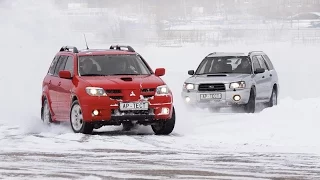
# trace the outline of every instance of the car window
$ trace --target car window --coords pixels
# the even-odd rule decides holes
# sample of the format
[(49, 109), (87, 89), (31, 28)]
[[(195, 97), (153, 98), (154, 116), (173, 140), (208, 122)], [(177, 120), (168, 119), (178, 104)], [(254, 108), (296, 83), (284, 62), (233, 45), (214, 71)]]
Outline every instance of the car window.
[(86, 76), (95, 75), (105, 75), (103, 76), (110, 75), (127, 75), (125, 74), (132, 75), (147, 75), (151, 74), (151, 72), (145, 63), (139, 56), (133, 55), (93, 55), (95, 56), (88, 55), (84, 55), (86, 56), (81, 56), (80, 55), (78, 65), (79, 63), (79, 74), (82, 75), (88, 75)]
[(57, 64), (56, 68), (55, 69), (54, 76), (58, 76), (59, 72), (60, 71), (64, 69), (67, 57), (68, 56), (61, 56), (58, 61)]
[(64, 70), (70, 71), (71, 73), (71, 75), (73, 75), (74, 65), (73, 57), (72, 56), (68, 56), (68, 57), (65, 64)]
[(233, 73), (250, 74), (252, 71), (251, 64), (247, 56), (223, 56), (219, 57), (206, 57), (201, 63), (197, 69), (195, 74), (199, 75), (204, 74), (210, 74), (229, 73)]
[(48, 71), (48, 74), (53, 75), (54, 73), (57, 62), (57, 60), (58, 60), (60, 56), (56, 55), (58, 56), (54, 56), (56, 57), (52, 60), (52, 62)]
[(258, 68), (262, 68), (261, 67), (256, 56), (255, 55), (252, 59), (254, 71), (258, 69)]
[(269, 70), (273, 70), (274, 68), (274, 67), (271, 61), (267, 55), (263, 55), (262, 57), (264, 58), (268, 66)]
[(261, 56), (257, 56), (259, 62), (261, 67), (265, 69), (267, 72), (269, 70), (265, 61)]

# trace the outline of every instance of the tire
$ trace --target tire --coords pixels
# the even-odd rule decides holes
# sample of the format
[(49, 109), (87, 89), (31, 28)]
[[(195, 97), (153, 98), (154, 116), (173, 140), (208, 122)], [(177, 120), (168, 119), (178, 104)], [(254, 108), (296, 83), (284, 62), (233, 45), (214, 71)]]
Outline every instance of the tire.
[(175, 109), (173, 106), (173, 110), (171, 119), (167, 120), (162, 120), (156, 124), (155, 125), (151, 125), (152, 129), (156, 135), (166, 135), (170, 134), (173, 130), (175, 126), (175, 121), (176, 117), (175, 113)]
[(255, 113), (256, 107), (256, 103), (255, 99), (256, 99), (255, 91), (253, 89), (250, 91), (250, 95), (248, 103), (244, 106), (244, 109), (246, 113)]
[(272, 93), (270, 99), (268, 103), (268, 107), (272, 107), (277, 105), (278, 101), (277, 103), (278, 99), (277, 101), (278, 97), (277, 92), (275, 88), (273, 88)]
[(41, 118), (44, 124), (49, 125), (52, 123), (52, 119), (50, 109), (49, 104), (46, 98), (43, 102), (41, 113)]
[(84, 121), (83, 118), (81, 107), (78, 101), (76, 99), (72, 104), (70, 114), (70, 122), (72, 130), (76, 133), (91, 134), (92, 134), (94, 128), (92, 124)]

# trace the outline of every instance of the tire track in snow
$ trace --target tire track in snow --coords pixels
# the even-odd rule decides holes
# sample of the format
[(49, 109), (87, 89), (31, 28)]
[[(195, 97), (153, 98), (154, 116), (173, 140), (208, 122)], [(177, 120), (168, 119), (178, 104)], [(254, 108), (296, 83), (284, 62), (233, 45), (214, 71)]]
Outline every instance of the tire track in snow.
[[(320, 157), (306, 154), (255, 153), (245, 153), (225, 152), (214, 146), (198, 146), (182, 142), (190, 140), (186, 136), (139, 136), (132, 132), (124, 132), (118, 131), (103, 133), (96, 135), (64, 134), (56, 136), (42, 134), (26, 135), (14, 135), (15, 128), (7, 127), (3, 133), (5, 139), (13, 139), (12, 144), (8, 144), (9, 146), (0, 150), (0, 178), (25, 179), (23, 178), (66, 179), (79, 179), (90, 176), (94, 179), (118, 179), (122, 178), (131, 179), (164, 179), (168, 178), (181, 179), (224, 179), (310, 179), (320, 178)], [(43, 147), (41, 142), (46, 142), (48, 146), (59, 146), (62, 148), (52, 149)], [(26, 148), (16, 148), (13, 144), (19, 145)], [(177, 147), (172, 145), (177, 143)]]
[(10, 178), (14, 179), (33, 178), (39, 178), (52, 179), (56, 178), (63, 179), (79, 179), (89, 176), (96, 177), (96, 179), (116, 179), (121, 178), (132, 179), (136, 178), (143, 179), (164, 179), (168, 178), (181, 179), (213, 179), (217, 178), (246, 179), (315, 179), (320, 178), (320, 174), (319, 157), (305, 154), (273, 154), (218, 152), (204, 153), (200, 152), (196, 153), (180, 152), (158, 150), (148, 151), (139, 150), (133, 151), (129, 150), (109, 149), (93, 149), (87, 150), (71, 151), (67, 153), (51, 152), (0, 152), (1, 163), (0, 166), (0, 178)]

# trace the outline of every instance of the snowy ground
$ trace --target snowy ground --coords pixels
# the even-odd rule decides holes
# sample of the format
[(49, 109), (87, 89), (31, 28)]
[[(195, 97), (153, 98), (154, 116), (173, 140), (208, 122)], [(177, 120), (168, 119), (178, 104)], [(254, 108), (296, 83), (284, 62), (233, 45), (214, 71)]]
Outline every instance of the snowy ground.
[[(0, 119), (0, 178), (24, 179), (23, 177), (43, 179), (57, 178), (66, 179), (79, 179), (130, 178), (163, 179), (167, 178), (180, 179), (224, 179), (248, 179), (252, 178), (269, 179), (277, 177), (285, 179), (305, 179), (320, 178), (320, 144), (317, 140), (320, 134), (318, 128), (320, 124), (318, 118), (320, 114), (319, 107), (320, 99), (317, 93), (317, 84), (311, 84), (317, 81), (317, 59), (319, 52), (315, 51), (316, 47), (289, 47), (285, 45), (261, 45), (256, 47), (232, 46), (228, 49), (240, 51), (250, 47), (256, 50), (263, 50), (269, 53), (279, 74), (281, 85), (281, 95), (278, 107), (261, 110), (258, 114), (230, 114), (227, 109), (224, 113), (213, 114), (205, 110), (186, 111), (181, 102), (180, 93), (183, 81), (187, 76), (187, 70), (195, 68), (201, 59), (210, 51), (217, 51), (228, 50), (227, 47), (215, 48), (187, 47), (174, 49), (170, 48), (140, 47), (136, 48), (150, 63), (154, 67), (167, 67), (167, 74), (164, 78), (174, 92), (177, 111), (177, 122), (175, 130), (170, 136), (155, 136), (149, 127), (138, 127), (130, 132), (122, 132), (120, 127), (104, 127), (93, 135), (84, 135), (72, 133), (68, 124), (49, 127), (43, 126), (39, 117), (41, 82), (43, 76), (51, 60), (52, 54), (44, 54), (42, 58), (37, 57), (37, 66), (27, 63), (25, 59), (14, 59), (23, 64), (18, 71), (35, 67), (22, 77), (17, 74), (4, 74), (0, 82), (13, 89), (1, 94), (1, 111), (4, 117)], [(32, 51), (29, 47), (25, 47), (25, 51)], [(311, 58), (301, 60), (306, 55)], [(19, 84), (12, 80), (20, 80)], [(46, 59), (42, 63), (39, 59)]]
[[(44, 7), (37, 17), (16, 9), (20, 14), (15, 16), (0, 11), (1, 28), (0, 33), (0, 48), (2, 52), (0, 78), (1, 87), (0, 102), (0, 179), (143, 179), (320, 179), (320, 142), (316, 139), (320, 136), (319, 125), (320, 106), (319, 83), (319, 46), (310, 47), (302, 45), (292, 46), (288, 44), (258, 44), (250, 46), (243, 44), (220, 47), (203, 47), (195, 45), (179, 48), (133, 47), (154, 67), (166, 67), (167, 73), (164, 78), (174, 93), (177, 116), (176, 128), (170, 136), (155, 136), (149, 127), (138, 127), (130, 132), (122, 132), (120, 127), (105, 127), (92, 135), (73, 134), (68, 124), (56, 125), (49, 127), (42, 125), (39, 118), (40, 108), (41, 83), (54, 55), (62, 45), (74, 45), (84, 47), (81, 37), (74, 37), (60, 28), (67, 28), (65, 20), (47, 22), (44, 15), (47, 10)], [(263, 50), (270, 56), (279, 75), (281, 85), (279, 105), (273, 108), (265, 109), (256, 114), (230, 114), (227, 109), (224, 113), (212, 114), (205, 110), (186, 111), (179, 96), (183, 82), (188, 76), (187, 70), (196, 68), (201, 60), (211, 51), (247, 51), (250, 50)], [(88, 44), (91, 48), (102, 47)], [(103, 47), (109, 47), (109, 43)]]

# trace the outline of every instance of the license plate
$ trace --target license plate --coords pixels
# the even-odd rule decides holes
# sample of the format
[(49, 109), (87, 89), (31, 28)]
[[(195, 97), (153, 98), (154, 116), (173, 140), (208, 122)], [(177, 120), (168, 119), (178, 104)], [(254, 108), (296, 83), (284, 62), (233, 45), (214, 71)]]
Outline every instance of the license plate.
[(200, 99), (203, 100), (217, 99), (221, 99), (222, 98), (222, 94), (220, 93), (216, 93), (218, 94), (200, 94)]
[(126, 103), (120, 102), (120, 110), (124, 111), (135, 110), (148, 110), (148, 104), (149, 106), (148, 102), (132, 102)]

